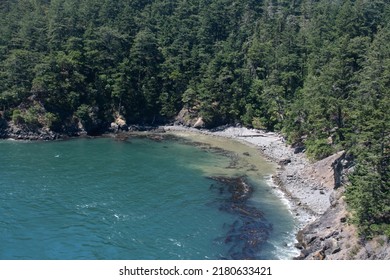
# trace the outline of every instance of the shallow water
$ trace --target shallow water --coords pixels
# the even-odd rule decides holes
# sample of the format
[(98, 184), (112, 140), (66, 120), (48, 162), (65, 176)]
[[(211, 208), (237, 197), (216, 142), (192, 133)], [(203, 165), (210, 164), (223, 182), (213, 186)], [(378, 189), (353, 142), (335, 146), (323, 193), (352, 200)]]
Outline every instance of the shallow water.
[[(0, 259), (217, 259), (232, 258), (230, 252), (233, 245), (225, 241), (229, 230), (238, 219), (238, 215), (220, 209), (227, 197), (210, 189), (215, 182), (210, 176), (248, 176), (246, 180), (256, 188), (248, 204), (262, 211), (267, 222), (272, 225), (272, 230), (263, 247), (253, 255), (258, 259), (291, 258), (296, 252), (293, 248), (294, 220), (287, 207), (265, 182), (265, 178), (275, 167), (263, 160), (253, 148), (224, 139), (196, 139), (203, 143), (209, 141), (207, 145), (189, 145), (189, 138), (182, 135), (186, 140), (170, 139), (158, 142), (147, 139), (132, 138), (127, 141), (118, 141), (108, 138), (88, 139), (48, 142), (30, 142), (0, 141), (0, 241)], [(220, 151), (221, 146), (230, 152)]]

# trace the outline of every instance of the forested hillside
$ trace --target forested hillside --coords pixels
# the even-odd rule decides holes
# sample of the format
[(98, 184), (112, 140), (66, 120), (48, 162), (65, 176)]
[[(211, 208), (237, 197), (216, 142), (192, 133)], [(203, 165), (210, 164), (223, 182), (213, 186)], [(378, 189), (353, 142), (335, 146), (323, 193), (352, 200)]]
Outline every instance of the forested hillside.
[(340, 150), (347, 150), (355, 165), (350, 186), (347, 190), (347, 199), (363, 235), (368, 236), (378, 233), (390, 233), (390, 14), (390, 2), (385, 0), (100, 0), (0, 0), (0, 126), (10, 122), (30, 130), (41, 127), (64, 133), (81, 125), (90, 135), (103, 132), (116, 117), (121, 116), (129, 123), (152, 124), (171, 122), (182, 108), (202, 118), (208, 127), (231, 123), (241, 123), (246, 126), (264, 129), (281, 131), (292, 144), (305, 146), (307, 153), (317, 160)]

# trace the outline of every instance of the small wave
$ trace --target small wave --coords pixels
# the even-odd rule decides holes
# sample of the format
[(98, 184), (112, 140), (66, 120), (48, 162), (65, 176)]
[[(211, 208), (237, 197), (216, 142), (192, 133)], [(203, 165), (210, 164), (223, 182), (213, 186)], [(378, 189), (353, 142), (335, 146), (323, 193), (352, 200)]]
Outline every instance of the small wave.
[(118, 214), (116, 213), (112, 215), (116, 218), (117, 221), (126, 221), (130, 219), (129, 215), (122, 214)]
[(92, 203), (78, 204), (77, 203), (76, 208), (79, 209), (86, 209), (102, 207), (106, 207), (107, 205), (107, 203), (103, 202), (97, 203), (99, 202), (90, 202)]
[(76, 205), (76, 207), (80, 209), (80, 208), (83, 209), (96, 208), (98, 204), (94, 202), (95, 203), (90, 203), (79, 205), (80, 204)]
[(286, 232), (285, 235), (284, 241), (275, 242), (271, 242), (271, 244), (275, 249), (274, 251), (275, 259), (284, 260), (290, 260), (295, 257), (299, 255), (300, 251), (295, 247), (295, 243), (297, 242), (294, 232)]
[(183, 247), (182, 243), (175, 239), (169, 238), (169, 242), (170, 241), (175, 245), (179, 247)]
[(270, 186), (273, 192), (287, 208), (291, 214), (293, 214), (292, 209), (292, 204), (290, 200), (286, 197), (286, 195), (278, 186), (274, 181), (272, 176), (270, 175), (266, 176), (264, 176), (265, 182), (266, 182), (268, 186)]

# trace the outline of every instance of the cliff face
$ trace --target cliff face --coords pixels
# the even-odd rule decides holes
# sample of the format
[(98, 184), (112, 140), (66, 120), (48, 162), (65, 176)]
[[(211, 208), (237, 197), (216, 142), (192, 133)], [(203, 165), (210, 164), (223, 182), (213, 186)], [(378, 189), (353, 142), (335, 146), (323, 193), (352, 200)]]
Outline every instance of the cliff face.
[(364, 240), (359, 238), (357, 230), (355, 226), (349, 223), (350, 215), (343, 195), (345, 191), (345, 187), (348, 183), (347, 176), (353, 169), (350, 161), (343, 152), (313, 164), (312, 169), (318, 180), (324, 180), (323, 183), (334, 190), (330, 193), (330, 207), (318, 218), (313, 222), (309, 224), (300, 231), (297, 236), (298, 242), (297, 246), (301, 251), (301, 255), (296, 259), (322, 260), (326, 259), (333, 260), (360, 259), (390, 259), (390, 240), (385, 236), (379, 236), (371, 240)]
[(356, 227), (348, 223), (349, 214), (342, 196), (344, 189), (342, 188), (334, 191), (334, 196), (337, 197), (333, 202), (330, 208), (318, 219), (301, 230), (298, 235), (298, 246), (301, 250), (301, 254), (297, 259), (321, 260), (325, 259), (334, 260), (363, 259), (361, 260), (372, 259), (390, 259), (390, 240), (385, 236), (379, 236), (372, 240), (368, 241), (359, 239)]

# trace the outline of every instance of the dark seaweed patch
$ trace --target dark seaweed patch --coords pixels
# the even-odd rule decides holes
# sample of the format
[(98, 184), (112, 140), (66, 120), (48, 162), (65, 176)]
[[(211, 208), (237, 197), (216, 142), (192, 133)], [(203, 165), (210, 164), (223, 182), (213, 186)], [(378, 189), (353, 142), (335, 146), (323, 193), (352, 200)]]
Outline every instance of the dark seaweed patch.
[(220, 210), (237, 215), (237, 219), (232, 225), (227, 225), (228, 229), (226, 235), (223, 240), (224, 243), (229, 245), (229, 249), (227, 253), (226, 259), (256, 259), (263, 246), (267, 241), (272, 231), (272, 224), (268, 222), (264, 215), (264, 213), (255, 207), (249, 205), (248, 200), (252, 195), (254, 190), (252, 186), (246, 182), (245, 177), (228, 178), (226, 177), (210, 177), (217, 182), (210, 186), (210, 190), (215, 191), (220, 195), (224, 196), (222, 200), (218, 200)]

